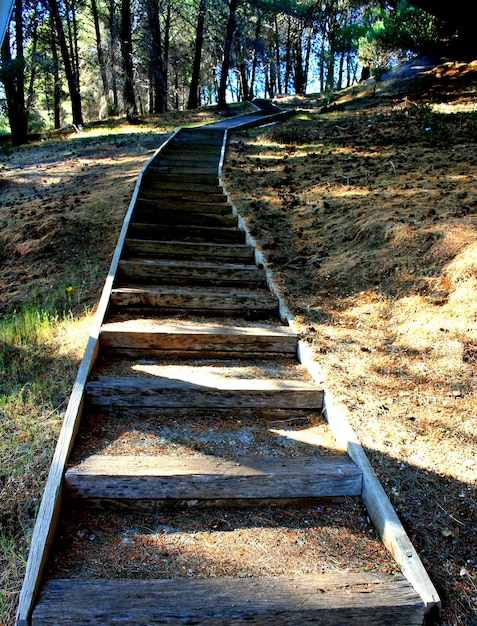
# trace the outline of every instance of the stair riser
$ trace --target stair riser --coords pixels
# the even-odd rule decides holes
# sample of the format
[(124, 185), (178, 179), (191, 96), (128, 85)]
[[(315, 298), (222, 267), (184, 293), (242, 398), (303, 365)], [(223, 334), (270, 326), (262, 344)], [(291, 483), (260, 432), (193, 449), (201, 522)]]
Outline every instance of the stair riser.
[(266, 409), (279, 409), (320, 410), (323, 405), (322, 393), (318, 390), (306, 392), (298, 391), (256, 391), (204, 390), (187, 390), (133, 389), (129, 389), (106, 387), (101, 383), (90, 382), (87, 386), (87, 391), (86, 395), (88, 403), (91, 407), (106, 409), (113, 407), (118, 408), (142, 408), (169, 409), (173, 408), (200, 409), (228, 408), (233, 409), (249, 408)]
[(196, 244), (183, 244), (130, 239), (125, 241), (123, 252), (125, 259), (129, 256), (136, 257), (188, 260), (192, 258), (199, 262), (226, 262), (238, 264), (253, 264), (255, 255), (253, 249), (248, 246), (236, 246)]
[(182, 267), (175, 267), (136, 263), (132, 262), (122, 262), (119, 267), (117, 284), (133, 283), (146, 284), (193, 285), (238, 286), (252, 289), (258, 285), (265, 286), (265, 275), (263, 271), (256, 269), (251, 270), (227, 269), (207, 269)]
[(111, 297), (111, 304), (116, 307), (156, 308), (157, 309), (182, 311), (186, 310), (227, 315), (240, 312), (244, 315), (255, 314), (276, 315), (278, 311), (278, 303), (266, 293), (261, 297), (241, 296), (225, 296), (221, 297), (175, 294), (162, 294), (151, 291), (125, 292), (118, 290), (113, 290)]
[(208, 214), (203, 212), (183, 210), (179, 209), (175, 210), (169, 210), (165, 207), (159, 207), (147, 210), (140, 206), (134, 213), (134, 219), (136, 223), (175, 225), (187, 225), (226, 228), (237, 228), (238, 224), (238, 218), (232, 215)]
[(130, 224), (127, 237), (135, 239), (148, 239), (164, 241), (190, 242), (203, 243), (232, 243), (245, 244), (245, 232), (235, 228), (222, 228), (189, 226), (159, 225), (139, 223), (134, 222)]

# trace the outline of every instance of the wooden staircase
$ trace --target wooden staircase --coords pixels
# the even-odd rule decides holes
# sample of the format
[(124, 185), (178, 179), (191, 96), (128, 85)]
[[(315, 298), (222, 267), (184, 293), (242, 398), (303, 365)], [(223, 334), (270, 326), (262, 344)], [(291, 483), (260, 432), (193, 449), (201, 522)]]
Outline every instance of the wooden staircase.
[[(156, 520), (183, 507), (217, 507), (221, 512), (237, 508), (244, 523), (260, 506), (308, 506), (325, 498), (360, 498), (363, 484), (363, 473), (347, 455), (327, 448), (318, 438), (307, 440), (306, 445), (274, 449), (256, 442), (269, 435), (271, 426), (297, 420), (300, 425), (322, 422), (323, 394), (297, 360), (298, 337), (280, 318), (277, 297), (268, 289), (265, 269), (255, 262), (254, 248), (248, 244), (217, 174), (224, 147), (223, 129), (181, 129), (146, 168), (118, 248), (117, 269), (99, 329), (94, 368), (84, 376), (85, 385), (78, 406), (84, 402), (82, 422), (73, 452), (64, 452), (68, 465), (62, 485), (61, 534), (83, 515), (94, 517), (98, 506), (111, 512), (119, 528), (127, 527), (129, 512), (146, 509)], [(31, 610), (20, 608), (18, 624), (48, 625), (123, 624), (317, 624), (418, 625), (424, 622), (425, 605), (404, 577), (342, 568), (327, 572), (261, 576), (157, 577), (146, 561), (130, 579), (99, 575), (94, 569), (88, 578), (84, 563), (75, 567), (62, 557), (61, 546), (79, 540), (68, 534), (50, 554), (38, 597), (30, 588)], [(132, 419), (142, 442), (118, 449), (118, 431), (127, 443)], [(241, 427), (253, 430), (254, 442), (242, 443)], [(95, 435), (106, 422), (115, 425), (110, 434)], [(289, 531), (283, 527), (284, 542)]]

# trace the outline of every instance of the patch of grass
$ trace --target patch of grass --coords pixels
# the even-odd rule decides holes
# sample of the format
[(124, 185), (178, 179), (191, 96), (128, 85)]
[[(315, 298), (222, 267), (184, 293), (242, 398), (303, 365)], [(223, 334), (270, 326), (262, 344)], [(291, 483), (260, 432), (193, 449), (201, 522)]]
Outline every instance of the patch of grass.
[[(74, 337), (78, 325), (83, 326), (72, 315), (46, 311), (29, 302), (20, 311), (0, 321), (0, 558), (0, 620), (3, 625), (13, 623), (17, 599), (25, 571), (27, 551), (34, 522), (51, 461), (63, 414), (79, 361), (78, 341), (65, 341), (65, 337)], [(81, 327), (84, 342), (85, 329)]]

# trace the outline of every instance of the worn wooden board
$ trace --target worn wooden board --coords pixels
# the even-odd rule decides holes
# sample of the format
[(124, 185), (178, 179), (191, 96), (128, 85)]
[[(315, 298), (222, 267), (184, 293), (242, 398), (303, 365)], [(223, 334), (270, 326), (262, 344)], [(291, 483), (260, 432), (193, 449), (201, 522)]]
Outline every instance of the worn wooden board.
[(205, 173), (186, 171), (177, 172), (177, 171), (166, 172), (151, 165), (148, 169), (148, 180), (157, 180), (163, 182), (168, 182), (176, 184), (198, 184), (213, 185), (215, 186), (220, 185), (220, 180), (217, 172), (203, 174)]
[(356, 573), (335, 573), (289, 577), (235, 579), (230, 577), (210, 579), (135, 580), (52, 580), (46, 586), (33, 616), (32, 626), (84, 626), (88, 624), (106, 624), (144, 626), (159, 624), (186, 624), (226, 626), (249, 624), (265, 626), (292, 626), (311, 623), (323, 626), (394, 626), (399, 625), (422, 626), (424, 616), (422, 604), (407, 581), (382, 574)]
[(86, 389), (89, 406), (105, 408), (111, 407), (138, 408), (185, 408), (189, 409), (200, 408), (262, 408), (281, 409), (285, 408), (296, 409), (319, 410), (323, 402), (323, 392), (314, 386), (304, 382), (272, 379), (235, 379), (211, 380), (210, 386), (191, 383), (183, 380), (135, 376), (129, 377), (102, 376), (96, 380), (88, 382)]
[(114, 323), (103, 325), (100, 336), (101, 349), (113, 353), (124, 354), (137, 356), (147, 354), (150, 359), (152, 354), (158, 356), (160, 352), (178, 354), (195, 353), (210, 354), (219, 353), (224, 356), (231, 356), (235, 354), (256, 356), (272, 354), (284, 357), (296, 357), (298, 338), (294, 333), (285, 328), (269, 328), (222, 326), (204, 323), (196, 324), (157, 324), (131, 321), (124, 323)]
[(325, 497), (359, 496), (361, 492), (361, 473), (349, 459), (341, 457), (257, 458), (239, 457), (235, 459), (224, 459), (209, 457), (126, 456), (96, 455), (90, 457), (78, 465), (68, 469), (65, 476), (66, 493), (72, 498), (161, 500), (168, 499), (189, 499), (208, 500), (318, 498)]
[(204, 206), (203, 210), (190, 210), (187, 208), (178, 207), (174, 209), (160, 204), (146, 206), (140, 203), (134, 214), (134, 219), (135, 223), (143, 222), (149, 224), (160, 225), (164, 224), (169, 225), (184, 225), (201, 226), (225, 228), (236, 228), (238, 225), (237, 217), (233, 215), (230, 211), (223, 211), (208, 212), (206, 207)]
[(177, 195), (181, 198), (188, 199), (203, 195), (212, 197), (216, 200), (221, 200), (228, 197), (223, 188), (219, 185), (209, 185), (191, 182), (187, 183), (176, 181), (159, 180), (154, 176), (150, 174), (144, 177), (142, 182), (140, 194), (147, 193), (155, 194), (157, 193), (166, 195), (170, 197)]
[(169, 310), (186, 310), (212, 312), (223, 315), (239, 311), (249, 314), (275, 314), (278, 308), (276, 299), (267, 291), (224, 288), (208, 289), (180, 288), (173, 288), (154, 286), (146, 286), (142, 287), (119, 287), (112, 290), (111, 297), (111, 303), (117, 307), (142, 307)]
[(232, 206), (226, 202), (216, 202), (213, 200), (193, 201), (191, 200), (173, 199), (166, 197), (160, 197), (153, 191), (145, 190), (144, 194), (138, 199), (136, 211), (143, 210), (151, 210), (172, 211), (177, 210), (183, 212), (201, 212), (209, 214), (226, 215), (233, 215)]
[(168, 183), (152, 179), (146, 179), (141, 186), (140, 197), (152, 197), (174, 201), (181, 201), (190, 203), (197, 202), (211, 202), (224, 204), (228, 202), (228, 196), (224, 193), (223, 188), (203, 185), (181, 184)]
[(245, 244), (239, 244), (231, 245), (227, 244), (196, 242), (191, 243), (183, 242), (174, 242), (134, 239), (127, 238), (125, 242), (124, 249), (124, 255), (129, 256), (144, 257), (151, 258), (155, 257), (175, 259), (194, 259), (197, 261), (220, 261), (236, 263), (250, 264), (254, 263), (255, 257), (254, 249), (250, 246)]
[(389, 552), (400, 566), (403, 573), (421, 596), (427, 612), (435, 610), (440, 611), (441, 603), (439, 596), (415, 548), (409, 538), (390, 501), (370, 464), (366, 454), (359, 442), (343, 411), (330, 394), (325, 393), (324, 414), (340, 446), (346, 451), (363, 472), (363, 484), (362, 497), (370, 518)]
[(245, 236), (242, 230), (234, 228), (208, 227), (207, 226), (150, 224), (146, 223), (131, 222), (128, 232), (128, 237), (139, 239), (151, 239), (167, 241), (182, 241), (212, 243), (234, 243), (245, 244)]
[(141, 283), (148, 282), (152, 284), (162, 283), (173, 284), (187, 284), (198, 285), (202, 284), (217, 285), (239, 285), (251, 287), (254, 285), (265, 284), (265, 275), (263, 269), (252, 266), (230, 264), (224, 263), (220, 265), (202, 262), (192, 262), (146, 259), (142, 260), (120, 260), (118, 277), (122, 280)]

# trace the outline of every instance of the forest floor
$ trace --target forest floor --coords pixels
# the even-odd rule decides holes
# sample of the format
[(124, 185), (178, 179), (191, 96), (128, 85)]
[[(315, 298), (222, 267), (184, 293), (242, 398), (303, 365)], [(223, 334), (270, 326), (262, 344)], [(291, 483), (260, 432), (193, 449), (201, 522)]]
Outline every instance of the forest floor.
[[(477, 65), (446, 65), (423, 75), (417, 83), (369, 85), (349, 90), (323, 110), (323, 98), (281, 99), (282, 105), (299, 107), (297, 114), (286, 123), (232, 135), (223, 178), (228, 192), (266, 256), (282, 294), (323, 370), (325, 386), (345, 409), (377, 473), (443, 600), (442, 626), (477, 625), (477, 376)], [(88, 133), (26, 146), (0, 158), (0, 311), (3, 317), (0, 386), (0, 487), (1, 567), (0, 607), (3, 623), (10, 625), (23, 572), (27, 543), (65, 403), (123, 219), (141, 166), (176, 125), (201, 122), (207, 114), (174, 114), (138, 128), (121, 127), (111, 134)], [(44, 340), (38, 333), (27, 341), (7, 340), (5, 328), (27, 315), (25, 305), (54, 316), (54, 332)], [(51, 378), (50, 391), (37, 383), (47, 373)], [(25, 427), (35, 414), (37, 425)]]

